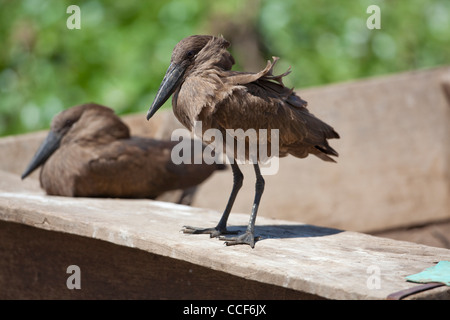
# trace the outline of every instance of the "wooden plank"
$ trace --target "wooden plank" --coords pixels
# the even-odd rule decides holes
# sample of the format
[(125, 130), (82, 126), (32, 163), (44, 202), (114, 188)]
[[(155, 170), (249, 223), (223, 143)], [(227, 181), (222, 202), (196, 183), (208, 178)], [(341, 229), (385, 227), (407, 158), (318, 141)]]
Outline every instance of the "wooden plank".
[[(216, 271), (187, 262), (166, 257), (100, 240), (64, 233), (44, 230), (21, 224), (0, 221), (0, 240), (2, 244), (0, 251), (0, 299), (178, 299), (255, 299), (259, 300), (270, 299), (316, 299), (321, 298), (290, 289), (241, 278), (224, 272)], [(80, 289), (68, 289), (67, 280), (72, 274), (67, 272), (67, 268), (74, 265), (80, 267)]]
[[(155, 255), (181, 261), (241, 278), (329, 299), (385, 299), (388, 294), (417, 285), (405, 281), (404, 277), (422, 270), (441, 260), (450, 260), (450, 250), (431, 247), (376, 237), (358, 233), (314, 226), (296, 222), (263, 218), (258, 219), (257, 233), (264, 238), (257, 243), (255, 249), (245, 246), (225, 247), (221, 241), (200, 235), (187, 235), (180, 232), (182, 225), (214, 226), (220, 216), (220, 212), (154, 201), (141, 200), (78, 198), (55, 197), (44, 195), (42, 191), (37, 191), (33, 182), (20, 182), (16, 174), (1, 172), (0, 187), (0, 219), (6, 222), (22, 224), (49, 231), (60, 232), (101, 240), (132, 249), (139, 249)], [(229, 219), (233, 229), (244, 230), (249, 215), (233, 213)]]

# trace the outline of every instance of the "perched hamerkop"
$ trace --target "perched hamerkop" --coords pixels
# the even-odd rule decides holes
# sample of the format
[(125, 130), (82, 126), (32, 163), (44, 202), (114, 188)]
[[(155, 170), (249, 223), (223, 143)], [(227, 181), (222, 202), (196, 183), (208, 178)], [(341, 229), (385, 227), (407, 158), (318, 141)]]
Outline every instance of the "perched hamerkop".
[(195, 187), (206, 179), (216, 170), (225, 167), (215, 164), (174, 164), (171, 159), (171, 151), (176, 142), (131, 136), (128, 126), (116, 115), (112, 109), (96, 104), (90, 103), (73, 107), (63, 111), (54, 117), (49, 133), (22, 175), (22, 180), (41, 165), (40, 180), (41, 187), (50, 195), (55, 195), (77, 197), (108, 197), (131, 198), (148, 198), (153, 199), (167, 191), (181, 189), (186, 191), (186, 197), (181, 201), (185, 201), (191, 197)]
[[(193, 35), (181, 40), (174, 48), (169, 66), (147, 115), (149, 120), (171, 95), (174, 114), (185, 127), (193, 131), (195, 121), (201, 121), (203, 132), (211, 128), (219, 130), (225, 137), (227, 129), (257, 130), (262, 129), (279, 129), (279, 157), (290, 155), (301, 158), (312, 154), (326, 161), (335, 161), (329, 156), (338, 156), (337, 152), (329, 145), (327, 139), (339, 138), (338, 134), (333, 128), (310, 113), (306, 107), (307, 103), (283, 84), (282, 80), (289, 72), (276, 76), (271, 73), (278, 58), (271, 62), (261, 71), (257, 73), (230, 71), (235, 60), (227, 50), (230, 43), (222, 37), (217, 37), (206, 35)], [(237, 236), (228, 237), (220, 235), (235, 233), (227, 230), (227, 221), (236, 196), (242, 185), (243, 175), (235, 161), (231, 161), (233, 176), (233, 187), (227, 205), (217, 226), (212, 228), (201, 228), (186, 226), (182, 229), (185, 233), (206, 234), (226, 241), (226, 245), (247, 244), (253, 247), (258, 238), (254, 234), (256, 215), (265, 184), (257, 161), (253, 161), (256, 178), (256, 191), (249, 223), (245, 233)], [(227, 155), (234, 150), (226, 149)], [(256, 156), (247, 154), (248, 159)]]

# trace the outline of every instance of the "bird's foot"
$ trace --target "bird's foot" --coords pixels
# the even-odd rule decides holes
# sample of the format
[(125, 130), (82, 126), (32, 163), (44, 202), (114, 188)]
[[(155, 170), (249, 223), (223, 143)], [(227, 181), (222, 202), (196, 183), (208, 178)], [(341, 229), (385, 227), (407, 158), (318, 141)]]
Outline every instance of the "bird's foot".
[(235, 237), (219, 237), (219, 240), (225, 240), (225, 244), (228, 246), (241, 244), (245, 244), (250, 245), (253, 249), (255, 244), (259, 239), (260, 241), (260, 237), (255, 237), (253, 233), (246, 231), (245, 233), (239, 236)]
[(225, 228), (224, 229), (212, 228), (200, 228), (189, 226), (183, 226), (182, 231), (184, 232), (182, 233), (195, 234), (210, 234), (210, 238), (218, 237), (222, 235), (233, 234), (237, 234), (240, 232), (238, 231), (230, 231)]

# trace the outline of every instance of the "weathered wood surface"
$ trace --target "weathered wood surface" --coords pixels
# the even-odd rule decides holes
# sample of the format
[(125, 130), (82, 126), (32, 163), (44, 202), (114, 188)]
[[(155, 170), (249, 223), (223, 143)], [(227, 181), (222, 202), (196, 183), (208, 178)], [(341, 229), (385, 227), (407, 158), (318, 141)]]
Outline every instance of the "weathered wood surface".
[[(259, 299), (315, 299), (319, 297), (290, 289), (246, 279), (223, 272), (213, 270), (181, 260), (177, 260), (138, 249), (114, 244), (110, 242), (59, 232), (49, 231), (22, 224), (0, 221), (0, 240), (2, 244), (0, 248), (0, 299), (159, 299)], [(68, 289), (66, 283), (71, 274), (67, 274), (67, 267), (75, 265), (80, 268), (80, 289)]]
[[(186, 235), (179, 231), (184, 224), (198, 226), (214, 226), (220, 216), (220, 212), (148, 200), (137, 200), (49, 197), (39, 190), (35, 180), (21, 182), (17, 175), (1, 171), (0, 188), (0, 219), (6, 222), (12, 222), (52, 231), (62, 232), (105, 241), (122, 246), (146, 251), (155, 255), (186, 262), (215, 271), (221, 272), (241, 278), (330, 299), (383, 299), (393, 292), (417, 285), (405, 281), (404, 277), (422, 270), (441, 260), (450, 260), (450, 250), (379, 238), (354, 232), (325, 228), (293, 222), (263, 218), (258, 219), (256, 232), (264, 238), (256, 244), (255, 250), (245, 246), (225, 247), (221, 241), (200, 235)], [(248, 214), (232, 214), (230, 218), (231, 229), (244, 230), (248, 220)], [(373, 288), (368, 284), (375, 269), (379, 273), (379, 287)], [(448, 292), (441, 287), (439, 297), (448, 296)], [(191, 284), (192, 290), (196, 290), (196, 284)], [(125, 265), (134, 261), (123, 261)]]

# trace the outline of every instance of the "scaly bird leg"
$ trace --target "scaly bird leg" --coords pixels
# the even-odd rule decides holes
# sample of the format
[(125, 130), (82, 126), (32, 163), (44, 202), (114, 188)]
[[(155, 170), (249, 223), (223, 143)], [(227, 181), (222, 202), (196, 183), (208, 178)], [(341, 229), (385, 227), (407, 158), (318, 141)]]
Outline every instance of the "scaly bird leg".
[(188, 226), (184, 226), (182, 230), (184, 233), (197, 234), (210, 234), (210, 237), (217, 237), (221, 235), (228, 234), (237, 234), (239, 231), (228, 231), (226, 227), (228, 218), (238, 192), (242, 186), (243, 182), (243, 174), (234, 160), (231, 164), (233, 175), (233, 187), (226, 207), (220, 220), (218, 224), (215, 228), (199, 228)]
[(255, 196), (251, 214), (249, 222), (247, 229), (245, 233), (239, 236), (235, 237), (220, 237), (219, 240), (226, 240), (225, 244), (228, 246), (232, 245), (243, 244), (247, 244), (254, 248), (255, 242), (259, 240), (260, 236), (255, 238), (254, 234), (256, 217), (261, 197), (263, 193), (264, 189), (265, 182), (260, 172), (259, 164), (258, 166), (257, 162), (254, 166), (256, 177), (255, 192)]

